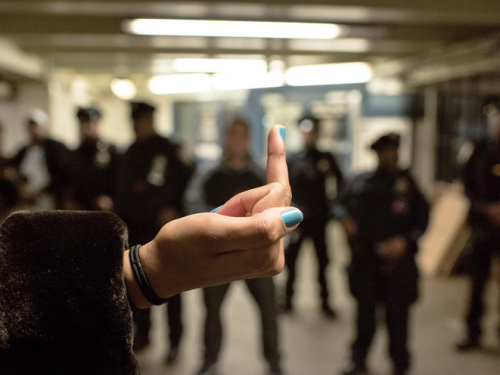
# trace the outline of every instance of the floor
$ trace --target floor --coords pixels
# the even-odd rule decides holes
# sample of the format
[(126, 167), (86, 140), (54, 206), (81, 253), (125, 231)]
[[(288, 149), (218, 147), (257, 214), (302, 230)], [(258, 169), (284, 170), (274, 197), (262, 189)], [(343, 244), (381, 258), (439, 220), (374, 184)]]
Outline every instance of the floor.
[[(330, 322), (319, 313), (314, 256), (310, 243), (306, 243), (301, 254), (295, 314), (280, 316), (281, 341), (283, 356), (283, 367), (287, 375), (337, 375), (346, 357), (353, 331), (354, 305), (348, 292), (344, 270), (347, 260), (347, 253), (342, 234), (334, 224), (329, 232), (333, 259), (330, 282), (335, 292), (333, 302), (339, 315), (338, 319)], [(489, 312), (484, 321), (488, 331), (484, 338), (484, 350), (466, 354), (459, 354), (453, 350), (453, 344), (463, 331), (462, 320), (468, 292), (468, 283), (466, 279), (457, 277), (444, 279), (424, 279), (421, 284), (421, 298), (412, 311), (411, 347), (413, 351), (413, 364), (411, 375), (500, 375), (500, 346), (494, 329), (499, 322), (499, 287), (492, 283), (488, 291)], [(260, 353), (259, 331), (257, 311), (243, 283), (235, 283), (226, 299), (224, 312), (225, 330), (224, 345), (219, 367), (220, 373), (224, 375), (266, 375), (267, 367)], [(178, 362), (170, 367), (162, 364), (167, 349), (166, 330), (164, 320), (164, 307), (155, 308), (153, 315), (152, 346), (138, 355), (143, 375), (193, 375), (200, 364), (203, 310), (200, 290), (184, 293), (184, 321), (186, 330)], [(386, 352), (387, 341), (385, 331), (381, 326), (374, 343), (369, 360), (371, 375), (389, 375), (391, 367)], [(275, 279), (278, 290), (282, 290), (284, 274)]]

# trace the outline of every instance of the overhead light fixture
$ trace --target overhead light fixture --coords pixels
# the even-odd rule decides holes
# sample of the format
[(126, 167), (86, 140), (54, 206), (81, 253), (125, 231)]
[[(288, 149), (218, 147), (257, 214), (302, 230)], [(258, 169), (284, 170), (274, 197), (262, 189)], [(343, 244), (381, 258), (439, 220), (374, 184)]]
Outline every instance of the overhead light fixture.
[(341, 35), (341, 26), (334, 24), (310, 23), (274, 22), (237, 21), (195, 20), (156, 19), (134, 19), (122, 21), (122, 29), (128, 33), (142, 35), (194, 36), (217, 37), (237, 37), (260, 38), (293, 39), (334, 39)]
[(135, 83), (129, 79), (122, 79), (116, 78), (112, 80), (110, 85), (112, 93), (119, 98), (123, 100), (130, 100), (135, 97), (137, 93), (137, 89)]
[(390, 78), (384, 79), (379, 78), (379, 79), (375, 78), (370, 81), (367, 85), (367, 91), (373, 94), (390, 95), (399, 95), (403, 93), (405, 88), (402, 80), (398, 79)]
[(293, 86), (304, 86), (325, 85), (340, 84), (363, 83), (370, 81), (373, 75), (372, 69), (369, 64), (360, 62), (350, 63), (328, 64), (304, 66), (300, 66), (289, 68), (285, 74), (285, 80), (288, 85)]
[(258, 73), (250, 74), (246, 73), (234, 74), (218, 74), (214, 75), (212, 80), (214, 89), (219, 90), (234, 90), (249, 89), (273, 87), (278, 87), (283, 86), (284, 82), (283, 73), (274, 71), (276, 72), (264, 73)]
[(149, 88), (151, 92), (158, 95), (202, 92), (211, 90), (211, 80), (209, 74), (173, 74), (171, 75), (162, 75), (153, 77), (149, 82)]
[(185, 58), (181, 58), (173, 60), (173, 67), (174, 71), (182, 73), (192, 73), (196, 72), (203, 73), (232, 73), (263, 72), (267, 72), (267, 64), (264, 60), (246, 59), (207, 59)]

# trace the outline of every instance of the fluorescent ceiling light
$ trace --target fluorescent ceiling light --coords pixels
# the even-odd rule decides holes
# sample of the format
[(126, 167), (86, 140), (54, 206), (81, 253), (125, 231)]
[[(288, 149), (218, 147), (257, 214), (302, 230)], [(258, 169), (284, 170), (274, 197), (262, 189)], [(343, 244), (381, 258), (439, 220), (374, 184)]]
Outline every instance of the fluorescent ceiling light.
[(341, 33), (341, 27), (334, 24), (308, 23), (274, 22), (238, 21), (194, 20), (152, 19), (135, 19), (123, 21), (122, 28), (125, 32), (142, 35), (196, 36), (217, 37), (238, 37), (261, 38), (294, 39), (333, 39), (338, 37)]
[(277, 87), (283, 86), (284, 82), (284, 78), (282, 72), (272, 72), (268, 73), (263, 73), (247, 74), (243, 73), (239, 74), (218, 74), (214, 75), (212, 81), (214, 90), (227, 90), (250, 89), (256, 88)]
[(263, 72), (267, 72), (267, 63), (262, 60), (238, 59), (193, 59), (183, 58), (174, 60), (173, 65), (174, 71), (184, 73), (202, 72), (211, 73), (235, 73), (237, 72), (245, 74), (247, 72), (253, 72), (258, 71)]
[(149, 87), (152, 93), (159, 95), (183, 93), (191, 93), (209, 91), (211, 88), (211, 80), (209, 75), (205, 74), (174, 74), (170, 75), (164, 75), (153, 77), (149, 82)]
[(374, 79), (370, 81), (367, 85), (367, 91), (374, 94), (391, 95), (399, 95), (403, 93), (405, 88), (402, 80), (398, 79), (392, 79)]
[(372, 77), (373, 73), (369, 64), (360, 62), (354, 63), (330, 64), (303, 66), (289, 68), (285, 74), (285, 80), (288, 85), (294, 86), (325, 85), (338, 84), (361, 83), (368, 82)]
[(132, 80), (126, 79), (120, 79), (116, 78), (111, 81), (110, 87), (114, 95), (121, 99), (126, 100), (130, 100), (134, 98), (137, 94), (137, 90), (136, 86)]

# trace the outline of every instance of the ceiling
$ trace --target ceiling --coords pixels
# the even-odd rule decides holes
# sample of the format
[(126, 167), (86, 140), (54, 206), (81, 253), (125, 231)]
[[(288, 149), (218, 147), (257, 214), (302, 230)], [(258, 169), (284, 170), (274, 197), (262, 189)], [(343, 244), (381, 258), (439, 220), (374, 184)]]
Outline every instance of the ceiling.
[[(14, 43), (28, 54), (41, 57), (49, 66), (68, 68), (83, 74), (127, 74), (133, 73), (154, 74), (162, 71), (170, 59), (178, 57), (220, 57), (281, 59), (289, 66), (338, 62), (365, 61), (378, 64), (396, 61), (406, 62), (413, 68), (423, 61), (438, 61), (443, 58), (435, 56), (442, 50), (448, 51), (447, 61), (453, 61), (453, 51), (450, 46), (467, 44), (470, 58), (477, 57), (477, 53), (469, 53), (477, 45), (475, 40), (482, 40), (491, 35), (497, 37), (500, 30), (500, 0), (309, 0), (197, 1), (90, 1), (0, 0), (0, 36)], [(343, 26), (341, 37), (331, 40), (185, 37), (143, 36), (125, 34), (121, 28), (121, 21), (132, 18), (211, 19), (220, 20), (277, 21), (325, 23), (335, 23)], [(488, 46), (488, 51), (497, 50), (498, 43)], [(392, 65), (385, 65), (385, 70), (390, 70)]]

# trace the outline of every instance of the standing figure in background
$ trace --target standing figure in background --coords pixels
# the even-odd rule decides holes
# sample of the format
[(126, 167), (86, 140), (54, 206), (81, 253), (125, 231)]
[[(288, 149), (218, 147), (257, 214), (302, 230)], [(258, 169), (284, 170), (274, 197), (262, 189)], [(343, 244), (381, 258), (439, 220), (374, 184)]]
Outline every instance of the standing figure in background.
[(10, 159), (4, 157), (3, 147), (4, 141), (4, 128), (2, 123), (0, 123), (0, 223), (2, 223), (7, 216), (11, 213), (17, 204), (19, 195), (15, 179), (16, 177), (16, 172)]
[[(118, 175), (118, 183), (116, 189), (116, 212), (127, 225), (129, 232), (129, 242), (135, 244), (145, 244), (154, 239), (160, 228), (167, 223), (183, 216), (183, 195), (193, 168), (182, 160), (180, 153), (180, 147), (168, 139), (157, 134), (154, 128), (154, 107), (144, 102), (131, 102), (131, 114), (136, 140), (129, 148), (123, 157)], [(167, 363), (173, 363), (177, 358), (179, 346), (183, 331), (183, 327), (181, 319), (181, 296), (177, 295), (169, 299), (167, 306), (170, 344), (170, 348), (166, 358)], [(150, 310), (140, 312), (134, 317), (136, 328), (134, 346), (137, 351), (149, 345), (150, 315)]]
[(465, 192), (471, 203), (469, 215), (469, 220), (472, 230), (472, 251), (469, 263), (472, 284), (467, 319), (466, 317), (467, 331), (466, 336), (457, 345), (457, 350), (464, 351), (480, 347), (481, 321), (484, 311), (483, 297), (486, 284), (489, 278), (492, 255), (500, 253), (500, 97), (491, 97), (485, 103), (484, 110), (488, 125), (488, 135), (486, 139), (476, 144), (468, 161), (465, 166), (464, 175)]
[(306, 147), (301, 153), (291, 156), (288, 161), (289, 176), (293, 194), (293, 204), (303, 212), (304, 220), (300, 228), (290, 236), (290, 242), (286, 252), (286, 266), (288, 270), (288, 277), (286, 285), (286, 299), (283, 308), (284, 313), (293, 311), (292, 299), (294, 292), (294, 283), (296, 276), (296, 263), (303, 240), (308, 237), (312, 239), (318, 261), (318, 280), (320, 287), (320, 295), (322, 302), (322, 311), (328, 318), (335, 318), (335, 313), (329, 303), (329, 291), (326, 273), (326, 269), (329, 263), (328, 251), (325, 238), (325, 230), (330, 217), (330, 213), (334, 203), (335, 196), (328, 194), (326, 186), (328, 178), (335, 178), (337, 188), (339, 192), (343, 177), (333, 155), (328, 152), (322, 152), (317, 149), (320, 121), (316, 118), (310, 116), (302, 118), (299, 122), (299, 127)]
[(357, 303), (356, 337), (352, 345), (351, 357), (343, 371), (342, 375), (358, 375), (367, 374), (366, 365), (366, 358), (376, 330), (376, 310), (379, 305), (384, 305), (386, 322), (389, 335), (389, 350), (394, 366), (393, 375), (405, 375), (410, 366), (410, 357), (408, 349), (408, 327), (410, 306), (418, 298), (418, 271), (415, 260), (418, 247), (417, 242), (426, 229), (429, 215), (428, 203), (407, 171), (398, 168), (398, 156), (400, 137), (396, 134), (387, 134), (378, 139), (371, 147), (377, 154), (379, 163), (377, 171), (363, 174), (353, 179), (341, 193), (340, 204), (336, 208), (338, 217), (341, 219), (350, 245), (352, 258), (348, 270), (350, 289)]
[(88, 210), (111, 211), (115, 208), (113, 199), (116, 182), (119, 159), (119, 155), (115, 146), (101, 140), (98, 135), (98, 130), (101, 113), (97, 108), (79, 108), (76, 115), (80, 124), (81, 143), (78, 149), (72, 152), (69, 159), (70, 171), (70, 178), (68, 190), (65, 200), (65, 208), (75, 210)]
[(32, 109), (27, 118), (27, 124), (30, 137), (30, 144), (22, 148), (15, 157), (14, 161), (20, 181), (20, 195), (21, 203), (25, 208), (40, 210), (48, 210), (58, 208), (62, 208), (63, 202), (63, 194), (67, 183), (68, 175), (67, 165), (69, 152), (66, 146), (62, 143), (49, 138), (48, 133), (48, 124), (49, 120), (47, 114), (43, 111), (39, 109)]
[[(252, 158), (249, 153), (250, 141), (250, 128), (247, 122), (243, 120), (235, 120), (227, 127), (225, 135), (224, 152), (222, 161), (213, 167), (197, 172), (191, 183), (186, 195), (188, 212), (191, 214), (201, 212), (207, 212), (222, 205), (233, 196), (246, 190), (256, 188), (266, 184), (265, 171)], [(270, 366), (270, 375), (281, 375), (280, 359), (278, 339), (277, 313), (274, 284), (272, 278), (261, 278), (257, 279), (244, 280), (260, 311), (262, 330), (262, 338), (264, 355)], [(223, 302), (231, 284), (211, 287), (203, 289), (206, 312), (204, 331), (204, 361), (196, 375), (214, 375), (218, 373), (216, 368), (222, 342), (222, 333), (221, 310)]]

